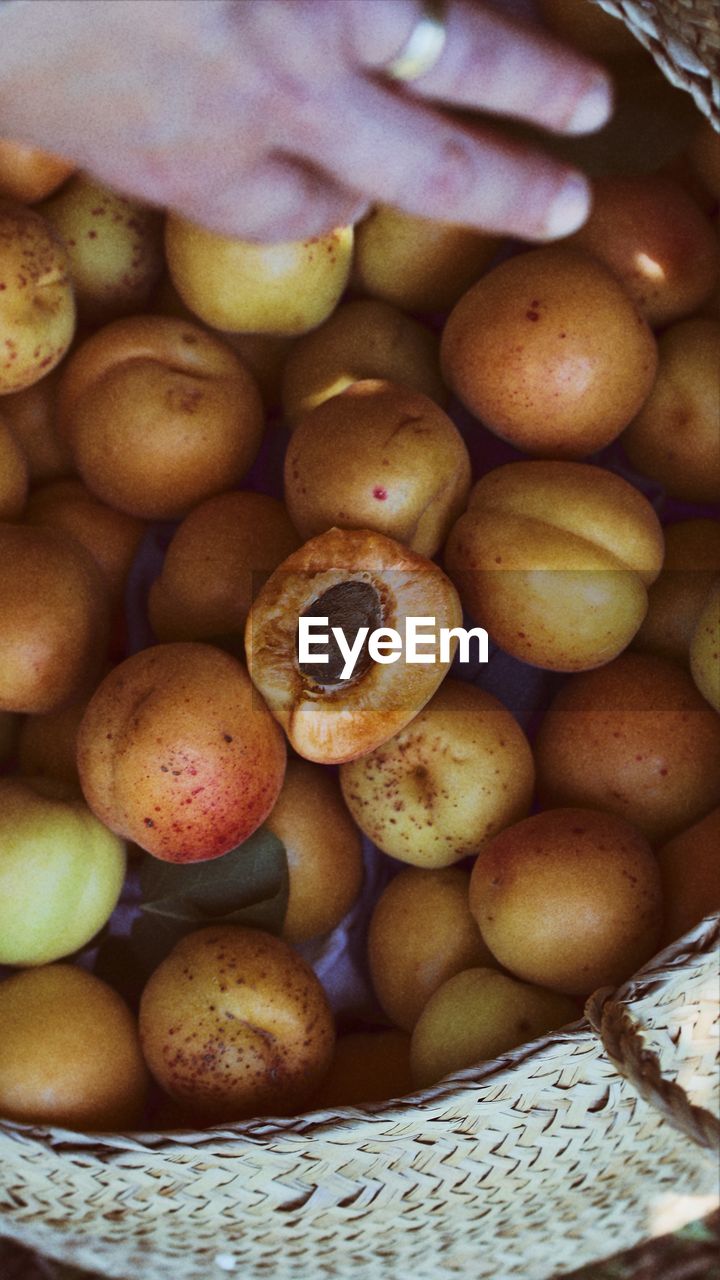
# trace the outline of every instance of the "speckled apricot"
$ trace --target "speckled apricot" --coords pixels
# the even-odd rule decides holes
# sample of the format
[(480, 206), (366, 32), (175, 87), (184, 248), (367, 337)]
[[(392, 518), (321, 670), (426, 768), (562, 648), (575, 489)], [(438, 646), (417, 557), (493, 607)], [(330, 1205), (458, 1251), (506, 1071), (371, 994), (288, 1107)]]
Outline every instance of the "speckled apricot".
[(384, 851), (401, 860), (422, 867), (443, 867), (477, 851), (493, 834), (528, 813), (535, 781), (531, 748), (520, 726), (503, 704), (479, 687), (447, 677), (427, 705), (396, 735), (362, 757), (341, 766), (341, 784), (349, 809), (361, 829)]
[(144, 649), (114, 668), (99, 686), (86, 709), (78, 734), (78, 768), (83, 791), (90, 807), (107, 826), (163, 860), (190, 862), (218, 857), (244, 841), (268, 815), (279, 794), (285, 770), (286, 742), (239, 661), (211, 645), (181, 642)]
[(38, 213), (22, 205), (0, 199), (0, 395), (18, 391), (36, 382), (57, 365), (67, 351), (75, 331), (75, 305), (66, 250), (50, 224)]
[(650, 393), (657, 367), (657, 347), (652, 332), (637, 306), (608, 267), (584, 251), (565, 244), (529, 250), (503, 262), (485, 275), (460, 299), (447, 320), (441, 340), (441, 365), (446, 382), (470, 411), (492, 431), (525, 452), (552, 458), (583, 458), (609, 443), (628, 425)]
[(55, 229), (66, 248), (70, 264), (70, 270), (80, 317), (96, 323), (143, 309), (162, 270), (162, 218), (160, 212), (110, 190), (84, 174), (77, 174), (54, 196), (43, 204), (41, 212)]
[(168, 267), (177, 292), (191, 311), (207, 324), (219, 330), (293, 336), (307, 332), (325, 320), (337, 304), (347, 282), (353, 250), (353, 227), (341, 227), (304, 241), (263, 244), (221, 236), (171, 213), (166, 220), (165, 247)]
[(470, 457), (461, 435), (449, 416), (429, 397), (410, 388), (382, 380), (359, 380), (304, 414), (287, 448), (284, 471), (284, 494), (291, 519), (303, 537), (309, 538), (333, 527), (378, 530), (428, 558), (436, 554), (465, 505), (471, 482)]
[(211, 1120), (230, 1120), (262, 1114), (290, 1114), (301, 1108), (318, 1086), (331, 1061), (335, 1039), (333, 1019), (325, 993), (311, 968), (284, 941), (260, 930), (234, 926), (216, 926), (194, 932), (182, 939), (151, 976), (142, 994), (139, 1017), (141, 1044), (151, 1072), (171, 1097)]

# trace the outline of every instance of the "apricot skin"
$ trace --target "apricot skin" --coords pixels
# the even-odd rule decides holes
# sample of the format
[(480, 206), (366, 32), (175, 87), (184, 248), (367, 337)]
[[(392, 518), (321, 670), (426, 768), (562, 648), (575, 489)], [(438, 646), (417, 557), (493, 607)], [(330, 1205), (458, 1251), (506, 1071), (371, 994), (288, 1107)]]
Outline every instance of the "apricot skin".
[(720, 572), (720, 521), (708, 519), (691, 519), (664, 526), (665, 550), (662, 572), (648, 590), (649, 607), (647, 615), (633, 642), (633, 647), (688, 664), (691, 639), (713, 581)]
[(141, 1043), (150, 1069), (171, 1097), (210, 1119), (232, 1119), (261, 1114), (291, 1114), (307, 1101), (329, 1067), (334, 1045), (334, 1025), (327, 998), (313, 971), (285, 942), (260, 930), (234, 926), (216, 926), (194, 932), (181, 940), (151, 976), (142, 994), (139, 1019)]
[(143, 650), (116, 667), (99, 686), (86, 709), (78, 734), (78, 768), (83, 791), (90, 807), (107, 826), (161, 859), (174, 862), (192, 862), (218, 857), (244, 841), (267, 817), (280, 791), (285, 769), (285, 742), (281, 732), (252, 686), (244, 667), (230, 655), (209, 645), (179, 642)]
[(652, 333), (634, 302), (608, 268), (590, 255), (562, 244), (533, 250), (505, 261), (478, 281), (458, 302), (446, 322), (441, 341), (441, 365), (444, 378), (466, 407), (493, 432), (525, 452), (548, 458), (583, 458), (609, 443), (632, 421), (651, 390), (657, 367), (657, 346)]
[(535, 744), (539, 796), (548, 805), (582, 805), (617, 814), (641, 829), (652, 842), (664, 840), (693, 823), (720, 801), (720, 718), (702, 699), (686, 670), (673, 662), (655, 655), (628, 652), (604, 667), (572, 677), (554, 699), (540, 727)]
[(288, 763), (282, 791), (266, 822), (266, 826), (284, 843), (287, 857), (289, 877), (289, 895), (282, 936), (293, 945), (324, 935), (341, 923), (360, 892), (364, 874), (361, 837), (347, 810), (336, 778), (331, 771), (303, 760), (291, 759)]
[(664, 331), (658, 341), (660, 359), (656, 381), (648, 398), (622, 435), (621, 442), (632, 465), (636, 470), (662, 484), (669, 496), (693, 503), (714, 503), (720, 501), (720, 450), (718, 446), (718, 409), (720, 353), (720, 321), (707, 318), (683, 319)]
[(499, 830), (528, 813), (535, 779), (531, 748), (517, 721), (499, 701), (478, 687), (447, 677), (427, 705), (396, 735), (359, 759), (341, 766), (341, 783), (348, 807), (364, 833), (389, 855), (419, 867), (444, 867), (478, 851), (484, 842)]
[(590, 809), (564, 808), (541, 812), (501, 832), (479, 854), (471, 874), (470, 907), (496, 960), (517, 977), (570, 995), (583, 995), (603, 985), (619, 985), (655, 953), (660, 937), (662, 909), (659, 866), (646, 839), (624, 819)]
[(283, 503), (264, 494), (248, 491), (231, 491), (211, 497), (190, 512), (176, 530), (167, 549), (160, 575), (151, 586), (148, 603), (148, 615), (155, 634), (160, 641), (217, 638), (242, 632), (252, 601), (265, 577), (301, 544)]
[(437, 988), (455, 973), (476, 966), (494, 966), (494, 958), (483, 940), (468, 905), (469, 874), (465, 869), (450, 867), (429, 870), (411, 867), (401, 870), (384, 890), (375, 905), (368, 928), (368, 962), (375, 992), (385, 1013), (398, 1026), (411, 1031), (427, 1002)]
[(236, 485), (255, 459), (265, 426), (260, 391), (237, 355), (220, 339), (189, 322), (161, 316), (134, 316), (108, 324), (78, 347), (64, 368), (58, 394), (58, 425), (70, 445), (76, 467), (90, 490), (102, 501), (132, 516), (150, 519), (178, 519), (203, 500)]
[(525, 663), (556, 671), (582, 671), (606, 663), (629, 645), (647, 613), (647, 588), (661, 572), (664, 539), (657, 515), (647, 499), (622, 478), (602, 468), (564, 461), (513, 462), (485, 474), (471, 491), (468, 509), (451, 531), (444, 554), (447, 571), (461, 593), (465, 608), (502, 648)]
[(29, 204), (44, 199), (65, 182), (74, 170), (74, 166), (60, 157), (7, 139), (0, 139), (0, 196)]
[(0, 523), (0, 710), (40, 713), (54, 711), (77, 696), (94, 681), (104, 658), (108, 629), (108, 595), (100, 572), (87, 551), (62, 531)]
[(78, 967), (66, 963), (48, 965), (14, 974), (0, 987), (0, 1038), (4, 1047), (0, 1065), (0, 1114), (21, 1122), (57, 1126), (83, 1131), (116, 1131), (139, 1127), (149, 1079), (140, 1048), (136, 1022), (121, 997), (106, 982)]
[(368, 379), (359, 381), (306, 413), (292, 436), (285, 459), (284, 482), (285, 497), (291, 519), (303, 537), (310, 538), (333, 527), (375, 529), (429, 557), (436, 554), (465, 505), (471, 481), (471, 463), (461, 435), (447, 414), (425, 394), (387, 381)]
[(711, 294), (720, 272), (720, 249), (710, 221), (689, 194), (676, 182), (666, 176), (654, 174), (640, 177), (602, 177), (594, 183), (592, 212), (587, 222), (569, 241), (595, 255), (616, 274), (654, 328), (668, 324), (693, 313)]
[(0, 200), (0, 347), (3, 353), (0, 362), (0, 396), (23, 390), (41, 379), (58, 364), (66, 353), (74, 335), (76, 312), (66, 250), (50, 225), (40, 214), (22, 205)]

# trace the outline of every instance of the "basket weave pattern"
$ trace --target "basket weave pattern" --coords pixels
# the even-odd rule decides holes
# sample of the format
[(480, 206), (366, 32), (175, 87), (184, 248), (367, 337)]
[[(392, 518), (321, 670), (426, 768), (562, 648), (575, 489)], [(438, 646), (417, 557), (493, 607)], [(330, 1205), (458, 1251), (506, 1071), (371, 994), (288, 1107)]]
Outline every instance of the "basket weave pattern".
[[(0, 1133), (0, 1159), (7, 1187), (0, 1202), (4, 1232), (52, 1256), (115, 1276), (142, 1275), (143, 1280), (205, 1280), (221, 1273), (215, 1258), (234, 1261), (239, 1274), (307, 1280), (309, 1269), (343, 1280), (376, 1277), (383, 1267), (397, 1280), (436, 1280), (440, 1264), (447, 1275), (472, 1268), (475, 1277), (538, 1280), (631, 1245), (651, 1231), (653, 1211), (662, 1195), (713, 1195), (716, 1166), (617, 1073), (587, 1021), (484, 1066), (462, 1072), (406, 1102), (335, 1111), (189, 1134), (96, 1138), (8, 1123)], [(717, 945), (720, 921), (711, 918), (647, 966), (618, 996), (630, 1004), (652, 1044), (696, 1103), (706, 1108), (717, 1101)]]
[(720, 132), (720, 6), (716, 0), (592, 0), (609, 13), (620, 18), (641, 43), (648, 49), (669, 80), (678, 87), (690, 92), (696, 104)]

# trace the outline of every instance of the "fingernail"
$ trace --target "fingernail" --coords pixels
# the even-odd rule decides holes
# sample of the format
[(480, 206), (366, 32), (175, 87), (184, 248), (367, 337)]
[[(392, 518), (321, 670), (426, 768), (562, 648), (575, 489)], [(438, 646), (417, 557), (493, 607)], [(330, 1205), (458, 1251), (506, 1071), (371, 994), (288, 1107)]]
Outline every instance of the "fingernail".
[(581, 174), (572, 174), (560, 189), (549, 209), (546, 221), (546, 233), (549, 238), (558, 238), (571, 234), (583, 224), (589, 214), (591, 202), (591, 193), (588, 181)]
[(599, 76), (593, 82), (591, 86), (579, 102), (574, 112), (568, 121), (566, 127), (566, 132), (573, 134), (581, 134), (592, 133), (604, 125), (609, 119), (612, 112), (612, 87), (606, 76)]

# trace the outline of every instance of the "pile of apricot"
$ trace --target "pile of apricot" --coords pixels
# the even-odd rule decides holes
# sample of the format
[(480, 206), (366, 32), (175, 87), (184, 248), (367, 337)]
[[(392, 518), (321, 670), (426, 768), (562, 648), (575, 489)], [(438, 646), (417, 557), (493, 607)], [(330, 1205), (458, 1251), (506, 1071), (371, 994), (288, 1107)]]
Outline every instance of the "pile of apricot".
[[(13, 829), (0, 837), (1, 1116), (79, 1128), (208, 1123), (400, 1096), (576, 1020), (593, 989), (618, 985), (720, 903), (720, 480), (720, 139), (704, 124), (670, 162), (648, 173), (615, 167), (596, 180), (594, 210), (582, 231), (554, 245), (503, 244), (475, 232), (376, 207), (364, 222), (303, 243), (263, 246), (226, 239), (108, 191), (52, 158), (0, 144), (0, 748), (2, 804)], [(114, 918), (127, 850), (180, 865), (178, 875), (237, 850), (264, 825), (284, 846), (289, 895), (281, 934), (228, 922), (189, 931), (146, 977), (135, 1012), (89, 966), (91, 935)], [(375, 660), (364, 643), (349, 675), (337, 643), (323, 665), (299, 657), (299, 621), (324, 618), (352, 644), (360, 629), (401, 632), (409, 617), (488, 632), (491, 667), (465, 667), (435, 648), (423, 663)], [(369, 996), (346, 1008), (310, 964), (342, 929), (364, 956)], [(148, 545), (162, 546), (162, 563), (142, 594), (136, 583)], [(95, 894), (84, 935), (60, 917), (82, 914), (84, 892)], [(515, 716), (525, 686), (538, 690), (531, 715)], [(140, 607), (152, 642), (131, 644)]]

